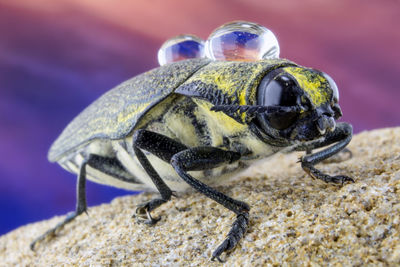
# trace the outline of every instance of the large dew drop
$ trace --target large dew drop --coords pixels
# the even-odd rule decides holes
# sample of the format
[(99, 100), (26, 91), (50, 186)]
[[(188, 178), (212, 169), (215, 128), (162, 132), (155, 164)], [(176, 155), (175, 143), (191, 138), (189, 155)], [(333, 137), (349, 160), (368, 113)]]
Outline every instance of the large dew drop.
[(274, 34), (266, 28), (258, 24), (244, 21), (235, 21), (223, 25), (215, 30), (209, 37), (206, 43), (206, 56), (213, 60), (236, 61), (254, 61), (264, 59), (278, 58), (280, 51), (278, 42)]

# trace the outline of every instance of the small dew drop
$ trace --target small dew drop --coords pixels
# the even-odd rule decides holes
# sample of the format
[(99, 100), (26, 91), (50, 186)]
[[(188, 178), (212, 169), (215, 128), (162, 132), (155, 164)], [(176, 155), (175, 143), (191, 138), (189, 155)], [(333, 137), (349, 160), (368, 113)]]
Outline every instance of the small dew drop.
[(161, 47), (158, 52), (158, 61), (161, 66), (173, 62), (194, 58), (204, 58), (204, 41), (198, 37), (194, 35), (190, 35), (186, 34), (187, 35), (180, 35), (172, 38), (166, 41)]

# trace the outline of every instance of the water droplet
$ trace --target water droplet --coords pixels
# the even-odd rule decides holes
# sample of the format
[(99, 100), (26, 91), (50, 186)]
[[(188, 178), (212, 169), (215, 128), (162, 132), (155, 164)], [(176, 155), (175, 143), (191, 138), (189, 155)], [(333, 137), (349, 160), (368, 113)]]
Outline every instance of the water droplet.
[(274, 34), (266, 28), (258, 24), (244, 21), (234, 21), (223, 25), (218, 28), (211, 34), (206, 42), (206, 56), (211, 59), (215, 60), (236, 61), (253, 61), (263, 59), (278, 58), (280, 50), (278, 42)]
[(193, 35), (179, 35), (168, 40), (162, 45), (158, 52), (158, 61), (161, 66), (169, 63), (187, 59), (194, 58), (200, 58), (204, 57), (204, 41), (198, 37)]

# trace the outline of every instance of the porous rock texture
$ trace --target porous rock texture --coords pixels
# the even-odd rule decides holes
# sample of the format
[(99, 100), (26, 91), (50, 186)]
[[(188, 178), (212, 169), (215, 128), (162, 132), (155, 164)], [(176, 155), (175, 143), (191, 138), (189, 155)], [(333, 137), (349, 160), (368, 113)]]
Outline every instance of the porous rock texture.
[[(339, 265), (346, 266), (392, 266), (400, 264), (400, 128), (390, 128), (361, 133), (355, 136), (349, 147), (353, 154), (352, 158), (344, 161), (318, 164), (318, 168), (330, 174), (345, 174), (354, 178), (356, 182), (344, 186), (329, 184), (312, 179), (303, 172), (297, 161), (300, 154), (279, 154), (255, 164), (236, 178), (218, 189), (234, 198), (246, 201), (251, 207), (249, 230), (236, 249), (227, 255), (223, 254), (226, 266), (292, 265), (297, 266)], [(64, 218), (60, 217), (24, 226), (0, 237), (0, 266), (199, 266), (222, 265), (218, 262), (210, 262), (211, 253), (223, 240), (235, 218), (233, 214), (218, 204), (198, 193), (181, 194), (152, 213), (163, 218), (154, 227), (137, 222), (132, 216), (137, 205), (153, 198), (154, 194), (145, 193), (140, 195), (116, 198), (111, 203), (89, 208), (89, 216), (82, 215), (59, 232), (56, 238), (40, 244), (34, 252), (29, 249), (29, 242)]]

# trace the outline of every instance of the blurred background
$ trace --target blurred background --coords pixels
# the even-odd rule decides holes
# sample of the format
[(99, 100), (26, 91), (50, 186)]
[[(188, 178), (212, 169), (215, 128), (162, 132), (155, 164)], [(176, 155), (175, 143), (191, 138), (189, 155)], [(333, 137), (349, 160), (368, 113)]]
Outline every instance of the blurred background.
[[(24, 224), (67, 213), (75, 208), (75, 176), (65, 171), (60, 167), (47, 161), (47, 149), (67, 124), (84, 108), (102, 94), (119, 83), (142, 72), (158, 66), (156, 58), (159, 46), (168, 38), (183, 33), (193, 33), (205, 39), (216, 27), (233, 20), (246, 20), (262, 24), (274, 32), (280, 42), (281, 56), (302, 65), (316, 68), (326, 72), (334, 78), (340, 90), (340, 102), (344, 115), (343, 120), (352, 123), (356, 132), (384, 127), (400, 126), (399, 90), (400, 62), (400, 2), (395, 0), (341, 0), (329, 1), (313, 0), (299, 1), (295, 0), (265, 1), (249, 0), (219, 1), (137, 0), (133, 1), (117, 0), (11, 0), (0, 0), (0, 219), (0, 235)], [(115, 196), (133, 193), (90, 183), (88, 187), (88, 205), (94, 205), (112, 200)]]

